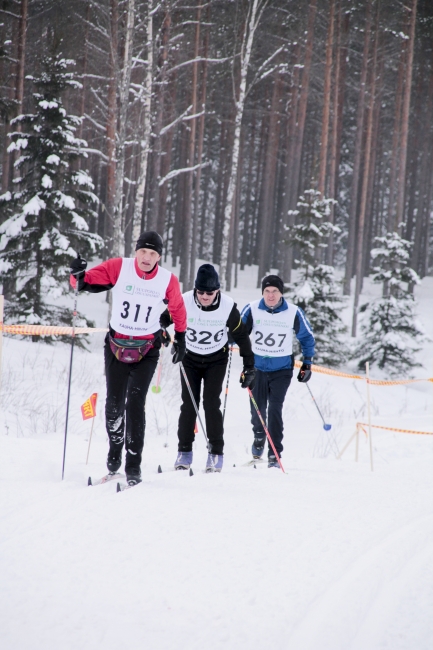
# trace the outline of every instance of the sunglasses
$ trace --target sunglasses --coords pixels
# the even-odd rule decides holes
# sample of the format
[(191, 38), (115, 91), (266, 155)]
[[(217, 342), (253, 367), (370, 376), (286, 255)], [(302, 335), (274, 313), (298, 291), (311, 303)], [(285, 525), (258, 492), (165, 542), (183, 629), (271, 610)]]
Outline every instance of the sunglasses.
[(208, 292), (209, 291), (202, 291), (197, 289), (196, 291), (198, 295), (202, 296), (205, 295), (209, 296), (213, 296), (216, 291), (216, 290)]

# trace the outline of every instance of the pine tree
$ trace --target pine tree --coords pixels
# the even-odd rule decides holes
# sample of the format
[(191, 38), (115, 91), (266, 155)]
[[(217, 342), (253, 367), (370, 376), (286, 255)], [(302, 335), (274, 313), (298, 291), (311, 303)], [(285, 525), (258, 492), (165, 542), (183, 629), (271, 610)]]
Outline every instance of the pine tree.
[(370, 252), (374, 262), (372, 281), (377, 284), (383, 283), (387, 288), (385, 295), (362, 306), (360, 311), (366, 313), (366, 317), (361, 327), (361, 337), (353, 356), (357, 359), (359, 368), (363, 368), (367, 360), (372, 367), (375, 363), (380, 369), (384, 369), (392, 376), (401, 376), (411, 369), (421, 365), (414, 360), (414, 354), (420, 350), (419, 344), (425, 341), (425, 335), (421, 325), (417, 320), (415, 312), (416, 304), (411, 288), (415, 284), (419, 284), (420, 280), (415, 271), (409, 267), (411, 243), (403, 238), (395, 231), (382, 237), (376, 237), (375, 241), (378, 246)]
[(344, 338), (347, 332), (347, 328), (341, 320), (340, 313), (345, 301), (341, 294), (341, 289), (334, 277), (334, 267), (321, 264), (314, 267), (310, 272), (309, 278), (301, 277), (298, 282), (294, 283), (291, 295), (293, 302), (304, 310), (312, 326), (316, 345), (315, 361), (326, 366), (340, 366), (348, 359), (347, 345)]
[(97, 202), (91, 177), (83, 168), (79, 169), (76, 162), (79, 158), (86, 158), (86, 143), (74, 135), (80, 124), (80, 118), (67, 114), (60, 95), (67, 89), (75, 90), (81, 86), (67, 69), (75, 62), (64, 58), (59, 54), (53, 54), (43, 59), (43, 72), (37, 77), (31, 77), (35, 88), (33, 113), (19, 116), (11, 122), (17, 130), (9, 134), (12, 141), (8, 151), (17, 151), (16, 169), (20, 176), (13, 181), (18, 188), (0, 197), (0, 208), (2, 215), (0, 230), (0, 280), (3, 284), (7, 298), (6, 313), (9, 318), (32, 324), (62, 324), (71, 322), (71, 311), (54, 303), (69, 290), (69, 263), (79, 252), (83, 257), (95, 254), (102, 246), (102, 238), (89, 232), (88, 219), (96, 214), (93, 209)]
[(294, 303), (304, 310), (311, 324), (316, 342), (315, 361), (328, 366), (340, 366), (347, 358), (348, 350), (344, 339), (347, 329), (340, 318), (340, 312), (344, 304), (344, 299), (334, 275), (334, 267), (318, 263), (322, 251), (328, 246), (329, 236), (332, 232), (339, 232), (339, 228), (328, 221), (331, 207), (336, 202), (332, 199), (322, 198), (321, 194), (314, 190), (307, 190), (300, 198), (294, 212), (297, 222), (291, 229), (290, 244), (296, 247), (300, 259), (295, 260), (298, 265), (298, 278), (290, 287), (290, 296)]

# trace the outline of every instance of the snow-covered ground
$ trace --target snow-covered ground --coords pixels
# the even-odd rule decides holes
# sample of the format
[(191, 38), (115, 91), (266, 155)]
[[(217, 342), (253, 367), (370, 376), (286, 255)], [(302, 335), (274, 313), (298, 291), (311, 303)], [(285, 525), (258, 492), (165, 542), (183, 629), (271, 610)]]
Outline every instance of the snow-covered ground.
[[(176, 426), (179, 404), (179, 372), (164, 351), (160, 394), (149, 392), (142, 484), (117, 495), (114, 483), (87, 488), (87, 477), (104, 475), (107, 446), (103, 418), (105, 393), (101, 347), (104, 335), (96, 334), (90, 341), (91, 352), (75, 351), (70, 420), (64, 482), (61, 477), (69, 347), (63, 343), (50, 346), (9, 337), (4, 339), (1, 389), (0, 456), (2, 463), (0, 499), (0, 646), (6, 650), (87, 650), (138, 647), (156, 650), (219, 648), (302, 650), (431, 650), (433, 641), (433, 437), (373, 429), (374, 473), (370, 471), (369, 440), (361, 438), (359, 462), (354, 462), (354, 442), (339, 461), (335, 456), (354, 432), (356, 421), (366, 421), (365, 383), (315, 373), (309, 385), (332, 430), (324, 430), (306, 387), (294, 381), (285, 402), (285, 474), (262, 465), (246, 468), (252, 439), (247, 396), (237, 382), (241, 367), (239, 356), (234, 354), (226, 418), (225, 466), (221, 475), (204, 475), (206, 451), (201, 431), (194, 448), (193, 476), (171, 470), (176, 454)], [(426, 382), (406, 386), (372, 387), (372, 422), (386, 426), (433, 431), (433, 384)], [(433, 341), (433, 278), (426, 278), (418, 291), (420, 318)], [(240, 274), (239, 288), (231, 292), (240, 307), (260, 294), (255, 288), (256, 268)], [(85, 465), (91, 422), (82, 422), (79, 406), (95, 391), (99, 397), (89, 463)], [(107, 307), (102, 295), (80, 297), (80, 309), (104, 327)], [(419, 355), (425, 367), (414, 372), (418, 377), (433, 376), (433, 342), (427, 343)], [(365, 293), (377, 289), (366, 284)]]

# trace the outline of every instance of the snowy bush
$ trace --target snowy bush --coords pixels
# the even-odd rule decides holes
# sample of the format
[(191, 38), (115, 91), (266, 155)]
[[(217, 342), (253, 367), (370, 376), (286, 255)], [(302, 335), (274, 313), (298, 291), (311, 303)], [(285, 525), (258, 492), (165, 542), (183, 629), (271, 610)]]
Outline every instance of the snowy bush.
[(374, 266), (372, 280), (377, 284), (384, 283), (384, 296), (363, 305), (359, 310), (366, 314), (361, 326), (361, 336), (353, 355), (358, 361), (359, 368), (364, 368), (366, 362), (386, 370), (390, 376), (403, 376), (412, 368), (420, 365), (414, 361), (414, 356), (426, 338), (422, 327), (415, 315), (416, 305), (411, 287), (420, 282), (418, 275), (409, 267), (411, 243), (405, 240), (394, 232), (382, 237), (376, 237), (375, 242), (379, 246), (371, 251)]
[(16, 130), (9, 135), (12, 141), (8, 150), (17, 152), (15, 167), (19, 175), (14, 180), (15, 190), (0, 197), (1, 222), (0, 231), (0, 277), (7, 300), (6, 313), (9, 319), (35, 324), (61, 324), (71, 322), (71, 311), (56, 304), (58, 297), (69, 290), (69, 264), (78, 252), (84, 257), (94, 255), (101, 247), (103, 242), (99, 236), (89, 232), (88, 219), (95, 215), (94, 208), (97, 203), (92, 180), (80, 163), (87, 157), (85, 141), (75, 138), (75, 132), (80, 123), (80, 118), (68, 115), (62, 104), (61, 93), (68, 88), (77, 89), (80, 85), (67, 70), (74, 62), (63, 59), (59, 54), (44, 58), (42, 75), (32, 78), (35, 89), (33, 113), (19, 116), (10, 122)]

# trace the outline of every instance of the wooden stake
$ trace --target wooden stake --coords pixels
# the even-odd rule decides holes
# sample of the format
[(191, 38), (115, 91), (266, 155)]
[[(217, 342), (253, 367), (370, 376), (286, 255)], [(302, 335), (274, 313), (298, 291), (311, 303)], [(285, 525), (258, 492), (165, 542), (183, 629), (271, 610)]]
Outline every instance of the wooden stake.
[(370, 457), (371, 471), (374, 471), (373, 464), (373, 450), (372, 443), (371, 420), (371, 415), (370, 394), (370, 390), (369, 367), (369, 361), (366, 364), (366, 376), (367, 396), (368, 418), (369, 435)]
[(356, 426), (356, 440), (355, 457), (355, 461), (358, 462), (359, 450), (359, 438), (360, 428), (358, 424)]
[(337, 459), (341, 459), (341, 458), (343, 454), (350, 444), (355, 437), (357, 436), (358, 432), (358, 426), (357, 426), (355, 431), (341, 451), (337, 457)]
[(92, 422), (90, 435), (89, 440), (87, 456), (86, 461), (86, 466), (88, 463), (89, 455), (91, 442), (93, 430), (94, 424), (95, 417), (92, 418)]

